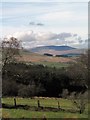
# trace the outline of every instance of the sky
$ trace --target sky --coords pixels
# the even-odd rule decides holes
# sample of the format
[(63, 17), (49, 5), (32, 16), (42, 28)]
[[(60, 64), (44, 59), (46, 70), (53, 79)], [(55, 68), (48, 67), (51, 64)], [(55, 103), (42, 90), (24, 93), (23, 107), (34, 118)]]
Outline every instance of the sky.
[(84, 48), (87, 47), (88, 40), (88, 1), (86, 0), (79, 0), (79, 2), (74, 0), (32, 0), (23, 0), (25, 1), (17, 0), (2, 0), (0, 3), (0, 13), (0, 28), (3, 28), (1, 29), (0, 30), (0, 38), (4, 38), (5, 37), (9, 38), (12, 37), (12, 36), (17, 38), (22, 41), (23, 46), (26, 48), (30, 48), (38, 46), (51, 45), (68, 45), (74, 47), (80, 48)]
[(78, 0), (80, 1), (76, 0), (0, 0), (3, 2), (88, 2), (90, 0)]

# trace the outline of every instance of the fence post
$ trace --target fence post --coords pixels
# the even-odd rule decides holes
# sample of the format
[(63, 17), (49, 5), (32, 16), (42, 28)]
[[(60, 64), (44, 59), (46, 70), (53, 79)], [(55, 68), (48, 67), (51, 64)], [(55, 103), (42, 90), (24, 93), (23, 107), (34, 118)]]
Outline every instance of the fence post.
[(38, 109), (40, 106), (40, 101), (38, 99)]
[(14, 98), (14, 105), (16, 108), (16, 98)]
[(60, 105), (58, 100), (58, 109), (60, 109)]

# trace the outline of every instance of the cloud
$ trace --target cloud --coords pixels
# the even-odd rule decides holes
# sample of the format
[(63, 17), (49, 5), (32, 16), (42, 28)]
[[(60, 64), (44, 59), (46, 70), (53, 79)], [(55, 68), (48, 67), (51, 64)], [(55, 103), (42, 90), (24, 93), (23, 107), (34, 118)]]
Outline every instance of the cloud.
[(44, 24), (42, 23), (37, 23), (36, 25), (40, 26), (44, 26)]
[(78, 35), (77, 34), (73, 34), (74, 37)]
[(29, 25), (35, 25), (35, 22), (30, 22)]
[(22, 0), (24, 1), (20, 0), (12, 0), (14, 1), (10, 0), (1, 0), (4, 2), (88, 2), (88, 0), (78, 0), (80, 1), (76, 0), (67, 0), (69, 1), (65, 0)]
[[(17, 32), (12, 35), (14, 37), (15, 37), (20, 40), (22, 41), (22, 43), (23, 47), (28, 48), (32, 48), (38, 46), (53, 45), (63, 45), (76, 46), (80, 46), (78, 45), (83, 44), (84, 40), (82, 40), (80, 36), (76, 34), (68, 33), (65, 32), (57, 34), (56, 33), (48, 32), (39, 32), (28, 31), (24, 32)], [(9, 36), (7, 36), (8, 38), (12, 36), (10, 34)]]
[(41, 23), (30, 22), (29, 25), (38, 26), (45, 26), (43, 25), (45, 24)]
[(34, 35), (33, 31), (29, 31), (25, 32), (17, 32), (13, 34), (13, 37), (15, 37), (22, 41), (22, 42), (26, 42), (35, 41), (36, 40), (35, 37), (35, 33)]
[(85, 41), (85, 43), (86, 43), (90, 42), (87, 38)]
[[(81, 34), (83, 35), (88, 33), (87, 28), (88, 27), (87, 20), (88, 16), (87, 13), (88, 5), (87, 3), (81, 4), (77, 3), (71, 4), (73, 3), (68, 4), (63, 2), (63, 0), (61, 3), (54, 0), (56, 2), (47, 2), (48, 0), (44, 0), (42, 1), (47, 1), (43, 3), (44, 2), (32, 2), (24, 3), (27, 1), (23, 2), (19, 2), (18, 4), (15, 0), (15, 3), (10, 2), (4, 3), (3, 4), (2, 8), (0, 8), (2, 11), (3, 9), (3, 18), (1, 18), (3, 22), (3, 33), (1, 34), (6, 35), (7, 33), (11, 34), (13, 30), (14, 32), (18, 31), (20, 31), (31, 30), (29, 29), (36, 31), (46, 31), (59, 32), (57, 33), (63, 32), (63, 31), (76, 33)], [(51, 0), (49, 0), (49, 1), (53, 1)], [(68, 2), (66, 0), (64, 1)], [(28, 23), (31, 22), (30, 24)], [(19, 29), (21, 30), (16, 30)], [(70, 1), (72, 0), (68, 0)], [(1, 24), (0, 26), (1, 28)], [(23, 26), (25, 27), (22, 27)]]
[(65, 40), (65, 38), (72, 37), (72, 34), (70, 33), (60, 33), (59, 35), (58, 33), (58, 38)]

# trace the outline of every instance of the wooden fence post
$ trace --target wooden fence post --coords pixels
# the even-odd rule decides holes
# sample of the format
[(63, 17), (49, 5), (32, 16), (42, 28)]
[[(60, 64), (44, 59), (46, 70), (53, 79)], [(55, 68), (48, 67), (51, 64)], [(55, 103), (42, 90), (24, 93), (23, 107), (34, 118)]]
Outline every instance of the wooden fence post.
[(16, 98), (14, 98), (14, 105), (16, 108)]
[(58, 100), (58, 109), (60, 109), (60, 105)]
[(38, 99), (38, 109), (40, 106), (40, 101)]

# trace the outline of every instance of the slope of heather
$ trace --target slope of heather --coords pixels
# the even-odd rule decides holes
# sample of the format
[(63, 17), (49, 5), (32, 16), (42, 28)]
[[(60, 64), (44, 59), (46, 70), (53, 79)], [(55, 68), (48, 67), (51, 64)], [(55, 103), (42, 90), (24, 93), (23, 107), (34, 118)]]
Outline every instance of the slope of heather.
[(41, 55), (36, 53), (28, 52), (22, 52), (21, 57), (17, 58), (19, 61), (30, 62), (60, 62), (63, 63), (72, 62), (75, 60), (73, 58), (69, 58), (59, 57), (49, 56)]

